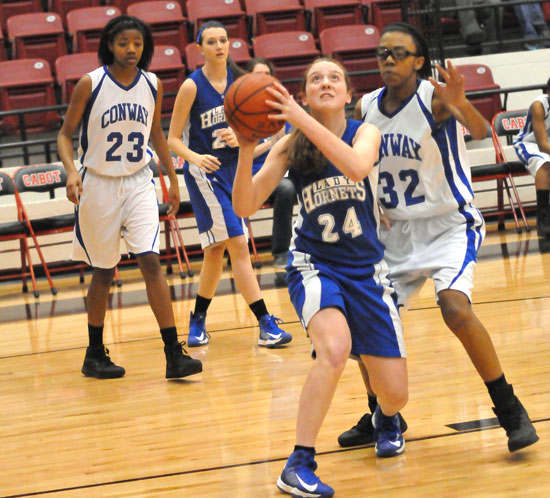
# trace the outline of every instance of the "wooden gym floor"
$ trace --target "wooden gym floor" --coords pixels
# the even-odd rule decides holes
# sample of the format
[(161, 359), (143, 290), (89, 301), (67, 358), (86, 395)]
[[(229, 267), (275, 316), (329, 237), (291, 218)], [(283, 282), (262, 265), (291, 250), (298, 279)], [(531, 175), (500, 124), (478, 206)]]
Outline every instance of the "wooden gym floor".
[[(127, 369), (126, 377), (114, 380), (87, 379), (79, 373), (87, 341), (85, 306), (86, 285), (79, 285), (77, 276), (54, 277), (60, 293), (53, 299), (42, 280), (40, 300), (21, 294), (19, 283), (0, 285), (0, 496), (114, 497), (261, 498), (284, 496), (276, 489), (276, 480), (293, 445), (297, 402), (310, 361), (310, 347), (282, 283), (285, 275), (269, 266), (270, 257), (263, 254), (264, 264), (257, 272), (270, 312), (284, 319), (295, 340), (287, 347), (273, 351), (258, 347), (256, 322), (236, 289), (230, 271), (225, 271), (206, 320), (212, 343), (189, 352), (204, 363), (203, 373), (181, 381), (167, 381), (164, 377), (165, 361), (156, 323), (146, 301), (144, 286), (136, 270), (122, 270), (123, 287), (113, 288), (111, 310), (107, 314), (105, 340), (113, 359)], [(491, 333), (506, 374), (534, 422), (541, 440), (537, 444), (514, 455), (507, 452), (505, 432), (496, 425), (488, 394), (456, 338), (446, 329), (436, 305), (431, 282), (425, 285), (404, 318), (410, 385), (410, 401), (403, 411), (408, 424), (406, 453), (394, 459), (376, 459), (372, 445), (353, 449), (338, 448), (337, 435), (355, 424), (367, 405), (357, 366), (349, 360), (317, 443), (318, 476), (336, 489), (336, 497), (356, 498), (366, 496), (427, 497), (540, 497), (550, 490), (548, 463), (550, 448), (550, 253), (542, 253), (536, 234), (497, 233), (492, 226), (480, 252), (473, 297), (475, 312)], [(197, 286), (200, 263), (193, 264), (197, 276), (184, 280), (169, 275), (180, 334), (184, 337)]]

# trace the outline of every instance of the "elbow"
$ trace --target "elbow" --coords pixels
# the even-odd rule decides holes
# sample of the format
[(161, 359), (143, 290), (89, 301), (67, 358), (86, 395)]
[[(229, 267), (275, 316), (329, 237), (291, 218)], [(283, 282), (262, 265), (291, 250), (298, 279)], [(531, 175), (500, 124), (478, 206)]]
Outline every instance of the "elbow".
[(482, 140), (491, 136), (491, 128), (489, 124), (485, 122), (484, 126), (480, 126), (478, 130), (477, 128), (476, 130), (471, 132), (471, 137), (475, 140)]
[(248, 210), (247, 210), (245, 206), (242, 206), (237, 203), (233, 203), (233, 208), (235, 212), (236, 215), (241, 218), (245, 218), (251, 215), (252, 213)]

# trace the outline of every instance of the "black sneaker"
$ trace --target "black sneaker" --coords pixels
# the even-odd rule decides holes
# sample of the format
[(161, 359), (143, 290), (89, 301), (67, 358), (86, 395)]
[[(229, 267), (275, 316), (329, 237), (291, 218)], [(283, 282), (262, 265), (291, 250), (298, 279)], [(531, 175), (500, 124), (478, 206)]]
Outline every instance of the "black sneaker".
[(109, 351), (106, 347), (102, 346), (98, 348), (87, 347), (86, 353), (83, 365), (81, 371), (85, 376), (92, 377), (100, 379), (119, 378), (125, 375), (125, 369), (114, 364), (109, 357)]
[[(374, 442), (374, 430), (371, 418), (373, 416), (369, 413), (365, 413), (355, 426), (341, 434), (338, 438), (338, 442), (341, 447), (350, 447), (369, 444)], [(400, 413), (398, 413), (401, 431), (403, 434), (407, 429), (408, 427), (406, 422)]]
[(510, 452), (516, 451), (533, 444), (537, 442), (539, 438), (534, 427), (531, 422), (525, 409), (517, 397), (514, 395), (514, 403), (501, 409), (492, 408), (497, 417), (501, 426), (504, 428), (508, 437), (508, 448)]
[(172, 346), (165, 346), (164, 350), (166, 358), (166, 378), (179, 378), (184, 377), (202, 372), (202, 363), (200, 360), (192, 358), (183, 347), (184, 343), (183, 342), (179, 342)]

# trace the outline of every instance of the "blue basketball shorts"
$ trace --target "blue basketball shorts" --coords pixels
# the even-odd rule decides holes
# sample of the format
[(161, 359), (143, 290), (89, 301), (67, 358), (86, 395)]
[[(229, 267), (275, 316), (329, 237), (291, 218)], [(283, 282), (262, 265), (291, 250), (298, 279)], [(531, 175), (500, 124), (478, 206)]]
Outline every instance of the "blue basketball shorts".
[(362, 354), (383, 357), (406, 357), (402, 327), (394, 291), (387, 276), (388, 269), (384, 262), (362, 268), (337, 266), (316, 260), (311, 255), (296, 251), (291, 251), (287, 271), (287, 281), (291, 300), (306, 331), (311, 318), (319, 311), (331, 307), (337, 308), (345, 315), (350, 329), (352, 342), (351, 355)]
[(232, 185), (234, 174), (220, 173), (223, 168), (232, 168), (222, 165), (216, 174), (208, 174), (197, 166), (192, 164), (184, 169), (184, 177), (200, 236), (201, 245), (203, 249), (211, 245), (219, 243), (231, 238), (247, 234), (244, 220), (235, 214), (232, 204)]

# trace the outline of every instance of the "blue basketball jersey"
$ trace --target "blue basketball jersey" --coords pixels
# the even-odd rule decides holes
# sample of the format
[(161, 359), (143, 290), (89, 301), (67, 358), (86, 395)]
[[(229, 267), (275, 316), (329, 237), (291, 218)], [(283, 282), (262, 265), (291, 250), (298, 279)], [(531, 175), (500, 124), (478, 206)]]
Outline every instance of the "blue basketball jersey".
[(362, 97), (361, 106), (361, 114), (365, 122), (374, 124), (381, 130), (381, 143), (379, 155), (379, 173), (378, 198), (387, 216), (391, 219), (409, 219), (429, 217), (452, 212), (470, 203), (473, 198), (470, 167), (460, 125), (453, 116), (442, 123), (436, 123), (432, 111), (433, 86), (429, 81), (419, 80), (417, 90), (400, 107), (389, 115), (382, 109), (382, 100), (386, 91), (384, 87)]
[[(327, 162), (325, 169), (320, 173), (305, 175), (291, 166), (289, 176), (296, 186), (299, 204), (299, 214), (294, 226), (294, 234), (290, 249), (307, 254), (326, 262), (344, 266), (360, 266), (376, 264), (382, 259), (384, 249), (378, 238), (378, 210), (374, 195), (377, 183), (377, 167), (373, 168), (368, 177), (358, 182), (351, 181), (331, 163)], [(363, 124), (355, 120), (347, 120), (347, 126), (341, 139), (351, 146), (358, 128)]]
[(204, 74), (201, 68), (193, 72), (189, 77), (195, 82), (197, 90), (194, 102), (191, 108), (189, 116), (189, 146), (194, 152), (216, 156), (221, 162), (221, 170), (227, 165), (236, 165), (238, 157), (238, 148), (228, 146), (218, 135), (218, 129), (227, 128), (224, 111), (224, 97), (233, 80), (233, 74), (228, 66), (227, 75), (227, 85), (222, 95), (213, 87)]

